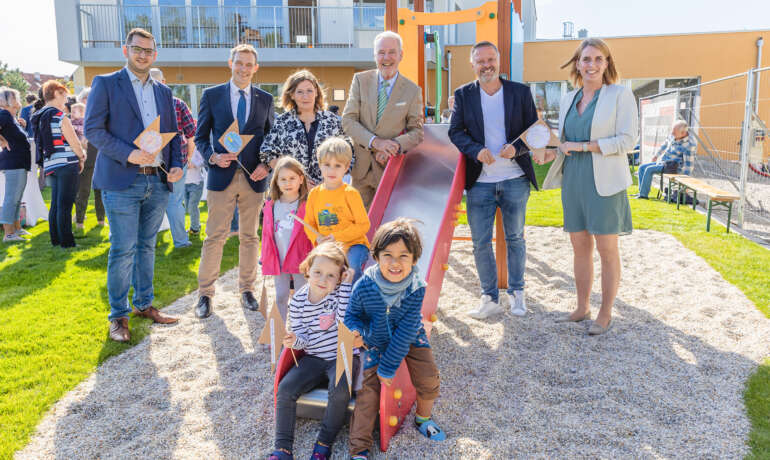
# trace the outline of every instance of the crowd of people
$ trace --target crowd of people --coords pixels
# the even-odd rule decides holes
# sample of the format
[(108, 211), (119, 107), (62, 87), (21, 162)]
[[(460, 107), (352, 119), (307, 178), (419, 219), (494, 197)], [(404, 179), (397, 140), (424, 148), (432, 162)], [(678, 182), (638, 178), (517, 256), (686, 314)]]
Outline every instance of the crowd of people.
[[(110, 245), (107, 268), (109, 338), (121, 342), (130, 341), (129, 314), (166, 324), (178, 322), (153, 307), (155, 243), (163, 218), (167, 216), (176, 249), (186, 247), (202, 231), (198, 207), (205, 183), (208, 214), (198, 276), (197, 318), (204, 320), (215, 311), (214, 297), (225, 243), (236, 221), (239, 235), (238, 288), (242, 307), (255, 312), (260, 306), (254, 294), (259, 264), (263, 275), (274, 277), (276, 305), (288, 325), (284, 346), (306, 352), (280, 383), (277, 394), (275, 449), (269, 460), (292, 459), (296, 401), (302, 393), (329, 378), (329, 402), (311, 458), (326, 460), (344, 420), (350, 392), (345, 378), (334, 384), (338, 325), (342, 323), (354, 333), (361, 378), (355, 383), (356, 403), (350, 429), (350, 457), (367, 459), (379, 406), (380, 384), (390, 385), (400, 363), (405, 360), (417, 392), (416, 428), (430, 441), (442, 441), (447, 435), (430, 415), (439, 393), (439, 372), (420, 318), (425, 283), (416, 266), (424, 247), (412, 215), (381, 224), (370, 242), (368, 211), (388, 161), (422, 142), (424, 117), (420, 88), (397, 71), (403, 55), (401, 38), (391, 31), (378, 34), (373, 44), (376, 69), (355, 74), (342, 116), (327, 109), (322, 85), (311, 72), (301, 69), (287, 78), (280, 101), (285, 112), (275, 117), (273, 97), (252, 83), (259, 67), (257, 51), (250, 45), (234, 46), (229, 55), (230, 80), (204, 90), (196, 120), (185, 103), (172, 95), (160, 70), (151, 68), (158, 55), (154, 35), (142, 29), (132, 29), (123, 48), (127, 65), (117, 72), (98, 76), (69, 109), (66, 88), (56, 81), (43, 86), (43, 107), (22, 115), (19, 93), (0, 88), (0, 168), (6, 175), (6, 188), (1, 218), (6, 241), (24, 240), (24, 230), (18, 225), (20, 200), (31, 158), (28, 137), (35, 138), (36, 158), (53, 188), (49, 221), (51, 243), (65, 247), (74, 246), (70, 211), (76, 205), (76, 226), (81, 227), (90, 190), (95, 190), (98, 223), (110, 222)], [(591, 318), (589, 297), (593, 280), (593, 251), (596, 246), (601, 260), (602, 304), (587, 334), (600, 335), (609, 330), (620, 277), (619, 235), (631, 233), (631, 213), (626, 190), (632, 182), (626, 159), (638, 135), (636, 102), (631, 90), (619, 84), (612, 53), (602, 40), (586, 39), (566, 64), (576, 88), (562, 97), (559, 121), (560, 148), (539, 161), (552, 164), (542, 187), (562, 189), (564, 227), (572, 243), (577, 294), (576, 309), (558, 321), (583, 321)], [(471, 65), (477, 79), (457, 89), (444, 120), (449, 122), (449, 137), (467, 159), (465, 185), (474, 259), (481, 285), (480, 303), (468, 315), (481, 320), (502, 312), (492, 238), (496, 210), (501, 209), (507, 255), (507, 302), (513, 316), (526, 316), (524, 224), (530, 189), (539, 187), (528, 145), (517, 138), (539, 119), (529, 87), (500, 77), (500, 54), (494, 43), (483, 41), (471, 47)], [(133, 140), (158, 118), (162, 133), (179, 133), (157, 154), (137, 148)], [(253, 136), (236, 150), (220, 143), (235, 121), (239, 134)], [(376, 264), (363, 270), (370, 255)], [(185, 229), (185, 214), (190, 213), (190, 227)]]

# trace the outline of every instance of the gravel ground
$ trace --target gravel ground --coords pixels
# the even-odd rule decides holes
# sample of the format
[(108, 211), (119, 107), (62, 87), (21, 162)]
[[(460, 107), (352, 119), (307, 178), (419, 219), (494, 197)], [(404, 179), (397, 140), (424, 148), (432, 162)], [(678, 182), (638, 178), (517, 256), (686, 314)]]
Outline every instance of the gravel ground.
[[(770, 349), (770, 323), (739, 290), (668, 234), (641, 230), (621, 240), (624, 272), (611, 332), (601, 337), (586, 337), (587, 324), (554, 324), (554, 317), (573, 308), (575, 294), (568, 237), (559, 229), (528, 227), (527, 297), (530, 314), (518, 319), (507, 313), (485, 321), (472, 320), (463, 314), (475, 306), (479, 290), (469, 241), (454, 243), (432, 340), (442, 377), (442, 393), (433, 413), (450, 436), (443, 444), (426, 441), (408, 424), (393, 440), (388, 455), (378, 454), (373, 458), (405, 459), (558, 458), (741, 458), (748, 450), (745, 444), (750, 427), (742, 403), (744, 381)], [(259, 314), (241, 309), (236, 294), (236, 274), (233, 270), (221, 278), (213, 317), (201, 322), (193, 316), (194, 293), (180, 299), (165, 310), (183, 318), (177, 326), (156, 328), (144, 342), (103, 364), (91, 377), (62, 398), (45, 416), (28, 446), (16, 454), (19, 459), (134, 458), (266, 458), (273, 443), (272, 378), (267, 351), (257, 341), (263, 322)], [(318, 421), (298, 420), (295, 458), (307, 458), (317, 431)], [(347, 425), (338, 438), (334, 459), (347, 458)], [(663, 260), (671, 273), (663, 277), (655, 273)], [(596, 292), (591, 299), (596, 312), (601, 297)]]

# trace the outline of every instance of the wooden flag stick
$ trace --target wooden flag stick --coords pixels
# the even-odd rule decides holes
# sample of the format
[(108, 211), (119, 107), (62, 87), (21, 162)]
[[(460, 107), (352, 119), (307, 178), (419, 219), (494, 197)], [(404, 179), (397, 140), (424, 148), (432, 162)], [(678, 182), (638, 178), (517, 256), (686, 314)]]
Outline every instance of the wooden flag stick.
[(318, 237), (322, 237), (322, 236), (318, 231), (305, 221), (301, 218), (296, 215), (297, 214), (290, 213), (289, 215), (304, 226), (309, 229)]
[(289, 348), (290, 350), (295, 363), (295, 366), (298, 367), (298, 363), (293, 348)]

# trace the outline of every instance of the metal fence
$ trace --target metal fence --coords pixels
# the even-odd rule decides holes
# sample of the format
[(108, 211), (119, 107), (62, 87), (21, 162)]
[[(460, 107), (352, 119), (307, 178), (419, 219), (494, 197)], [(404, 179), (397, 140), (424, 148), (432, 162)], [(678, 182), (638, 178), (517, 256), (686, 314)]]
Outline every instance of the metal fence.
[(259, 48), (321, 47), (328, 48), (371, 47), (371, 31), (380, 31), (384, 29), (385, 6), (356, 6), (351, 8), (335, 7), (299, 7), (267, 6), (239, 7), (213, 6), (145, 6), (81, 4), (79, 13), (82, 46), (86, 48), (97, 47), (116, 47), (121, 45), (128, 31), (135, 27), (144, 28), (155, 35), (159, 47), (172, 48), (210, 48), (231, 47), (238, 43), (250, 43)]
[(665, 106), (669, 103), (673, 110), (671, 118), (685, 119), (690, 124), (690, 133), (698, 143), (698, 153), (695, 160), (693, 175), (721, 189), (736, 193), (740, 196), (737, 212), (733, 214), (733, 223), (755, 237), (770, 242), (770, 143), (768, 127), (770, 123), (770, 68), (761, 68), (641, 99), (642, 107), (659, 104), (661, 111), (643, 116), (641, 140), (642, 152), (641, 162), (648, 162), (651, 158), (650, 153), (665, 140), (665, 135), (661, 136), (661, 127), (668, 130)]

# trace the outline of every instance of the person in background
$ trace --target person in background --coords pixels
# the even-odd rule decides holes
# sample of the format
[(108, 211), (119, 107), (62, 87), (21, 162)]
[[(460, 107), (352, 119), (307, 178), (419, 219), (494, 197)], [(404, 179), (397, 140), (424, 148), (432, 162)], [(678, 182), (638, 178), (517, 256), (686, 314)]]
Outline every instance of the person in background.
[[(24, 127), (28, 129), (29, 127), (31, 116), (34, 110), (34, 104), (37, 100), (37, 98), (33, 93), (28, 93), (25, 98), (27, 105), (21, 109), (19, 117), (24, 120)], [(28, 137), (32, 137), (28, 131)]]
[[(76, 216), (76, 229), (78, 233), (83, 232), (87, 207), (92, 188), (92, 182), (95, 164), (98, 151), (95, 145), (89, 142), (84, 137), (85, 141), (84, 143), (86, 151), (86, 160), (78, 185), (78, 191), (75, 202)], [(94, 203), (97, 222), (99, 226), (105, 226), (105, 211), (100, 190), (94, 188)], [(77, 103), (83, 105), (87, 110), (87, 103), (91, 88), (86, 86), (77, 96)]]
[(184, 204), (186, 211), (190, 217), (189, 237), (199, 238), (200, 234), (200, 214), (199, 205), (203, 191), (203, 174), (204, 160), (197, 148), (195, 148), (187, 167), (187, 172), (185, 176), (185, 197)]
[(653, 175), (659, 173), (691, 175), (697, 148), (697, 144), (689, 134), (688, 123), (683, 120), (676, 120), (672, 126), (672, 132), (653, 157), (651, 163), (642, 164), (638, 169), (639, 185), (639, 193), (636, 198), (647, 200), (652, 183)]
[(17, 120), (17, 114), (21, 107), (21, 99), (17, 90), (2, 86), (0, 90), (0, 132), (3, 147), (0, 151), (0, 171), (5, 175), (5, 186), (0, 217), (0, 222), (4, 230), (3, 242), (6, 243), (27, 241), (22, 236), (30, 234), (21, 227), (20, 218), (21, 203), (27, 180), (27, 173), (31, 168), (31, 160), (30, 147), (26, 133)]
[(85, 148), (84, 125), (85, 105), (81, 103), (76, 103), (71, 105), (70, 120), (73, 127), (81, 143), (81, 147)]
[(609, 47), (602, 39), (590, 38), (581, 42), (570, 59), (561, 68), (568, 67), (575, 89), (565, 94), (560, 101), (559, 126), (560, 143), (558, 154), (547, 151), (544, 163), (556, 158), (549, 170), (543, 185), (545, 189), (561, 188), (565, 232), (569, 234), (574, 253), (573, 262), (577, 299), (575, 310), (558, 318), (556, 322), (578, 322), (590, 319), (590, 300), (594, 270), (594, 245), (598, 251), (601, 262), (601, 307), (595, 320), (588, 329), (588, 335), (601, 335), (608, 331), (611, 324), (613, 307), (620, 283), (621, 261), (619, 250), (619, 235), (631, 234), (632, 228), (631, 211), (626, 190), (632, 183), (626, 152), (633, 150), (638, 134), (638, 113), (635, 96), (629, 87), (617, 83), (619, 78)]
[[(193, 246), (185, 229), (185, 209), (184, 202), (186, 185), (175, 188), (169, 197), (169, 202), (166, 209), (166, 215), (168, 219), (173, 241), (174, 248), (178, 249)], [(195, 121), (186, 103), (177, 97), (173, 97), (174, 107), (177, 119), (177, 127), (180, 139), (183, 156), (183, 174), (180, 184), (186, 184), (185, 177), (188, 162), (192, 155), (195, 148), (194, 139), (196, 126)], [(167, 84), (163, 73), (159, 68), (151, 68), (150, 75), (157, 81)]]
[(42, 162), (45, 173), (52, 187), (50, 208), (48, 219), (51, 244), (65, 248), (71, 248), (76, 246), (72, 229), (72, 210), (77, 192), (78, 177), (83, 168), (86, 157), (77, 134), (70, 119), (64, 113), (68, 98), (67, 88), (56, 80), (49, 80), (43, 84), (43, 96), (46, 106), (32, 116), (31, 122), (35, 127), (35, 142), (38, 153), (37, 159), (38, 165)]

